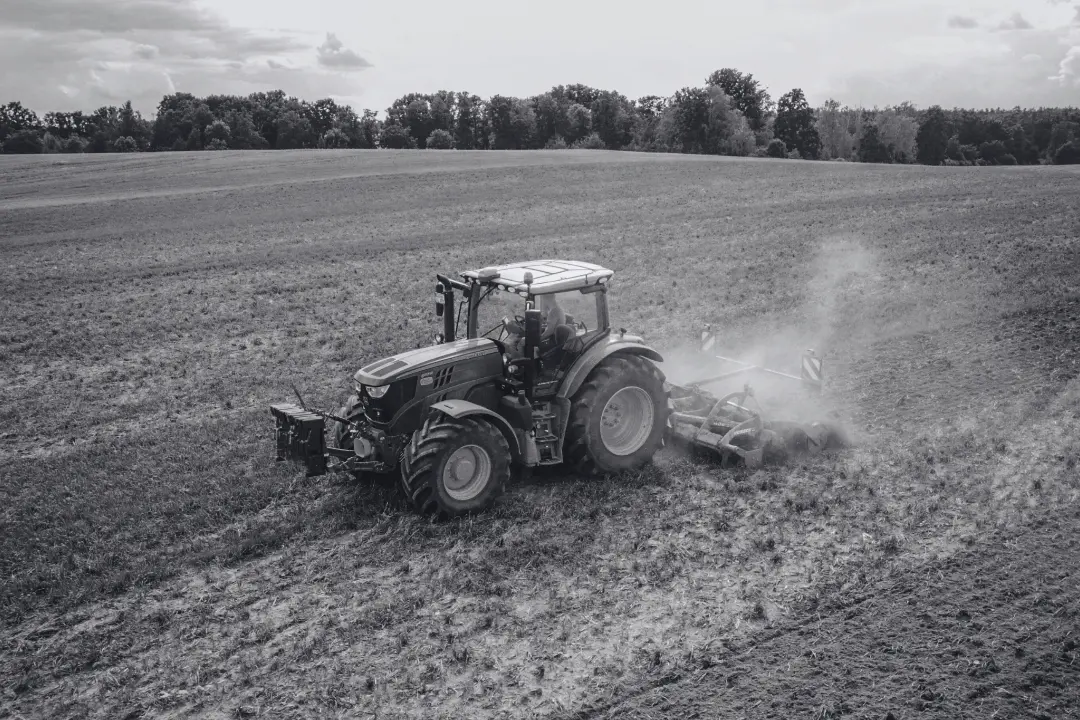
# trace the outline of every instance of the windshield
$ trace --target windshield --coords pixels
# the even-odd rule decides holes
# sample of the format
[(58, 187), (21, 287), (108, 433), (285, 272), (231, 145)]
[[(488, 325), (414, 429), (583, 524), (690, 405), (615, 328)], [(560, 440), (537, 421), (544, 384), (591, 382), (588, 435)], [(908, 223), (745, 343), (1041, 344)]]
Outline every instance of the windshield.
[[(538, 296), (534, 298), (535, 307), (542, 311), (541, 322), (544, 336), (554, 334), (554, 327), (548, 327), (550, 321), (571, 325), (577, 335), (598, 330), (597, 295), (574, 290), (565, 292)], [(514, 293), (491, 288), (483, 288), (477, 311), (477, 335), (499, 339), (503, 337), (503, 319), (508, 319), (513, 323), (515, 317), (523, 318), (527, 299)]]
[(513, 293), (492, 288), (483, 288), (477, 314), (477, 335), (499, 339), (502, 326), (503, 318), (509, 318), (512, 322), (515, 316), (524, 316), (526, 299)]

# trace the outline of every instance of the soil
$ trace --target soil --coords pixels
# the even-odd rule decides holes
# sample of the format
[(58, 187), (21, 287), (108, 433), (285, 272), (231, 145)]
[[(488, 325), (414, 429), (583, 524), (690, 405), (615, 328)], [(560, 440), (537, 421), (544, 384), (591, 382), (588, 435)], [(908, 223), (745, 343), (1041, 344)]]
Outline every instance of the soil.
[(614, 704), (569, 715), (574, 718), (619, 718), (625, 720), (661, 718), (791, 717), (892, 719), (1029, 718), (1036, 720), (1080, 717), (1080, 539), (1075, 530), (1080, 514), (1075, 507), (1047, 514), (1021, 533), (985, 538), (977, 547), (946, 560), (917, 567), (869, 587), (857, 598), (841, 592), (800, 613), (799, 620), (779, 626), (744, 646), (732, 645), (724, 656), (682, 679), (673, 679)]
[[(171, 154), (50, 159), (0, 157), (0, 282), (7, 290), (0, 320), (0, 716), (24, 717), (764, 717), (1070, 717), (1076, 714), (1076, 509), (1080, 504), (1080, 221), (1074, 168), (932, 168), (603, 153), (426, 153), (382, 152)], [(491, 513), (459, 522), (431, 525), (404, 508), (395, 487), (334, 476), (312, 479), (274, 462), (268, 404), (291, 399), (294, 382), (313, 406), (339, 407), (362, 361), (430, 341), (434, 274), (534, 256), (571, 256), (616, 268), (611, 317), (662, 349), (695, 339), (705, 322), (722, 331), (722, 350), (795, 374), (802, 348), (825, 353), (825, 397), (867, 442), (776, 468), (729, 471), (664, 452), (646, 473), (592, 481), (547, 471), (510, 488)], [(805, 409), (767, 383), (755, 387), (784, 411)], [(702, 359), (672, 353), (663, 369), (701, 371)]]

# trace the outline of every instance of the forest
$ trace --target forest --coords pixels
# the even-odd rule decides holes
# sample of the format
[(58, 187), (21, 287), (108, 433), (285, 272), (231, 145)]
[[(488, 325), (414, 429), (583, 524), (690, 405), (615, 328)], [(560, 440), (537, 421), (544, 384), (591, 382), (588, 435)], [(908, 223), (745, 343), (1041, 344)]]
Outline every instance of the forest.
[(947, 109), (937, 106), (921, 109), (907, 102), (883, 108), (851, 108), (831, 99), (815, 109), (797, 87), (775, 100), (754, 75), (726, 67), (711, 73), (700, 87), (684, 87), (668, 97), (652, 96), (631, 99), (618, 92), (579, 84), (558, 86), (529, 98), (496, 95), (486, 99), (467, 92), (410, 93), (397, 99), (383, 114), (365, 108), (360, 114), (328, 97), (311, 102), (275, 90), (245, 96), (213, 95), (202, 98), (179, 92), (162, 97), (153, 118), (146, 118), (130, 104), (102, 107), (90, 113), (51, 111), (42, 117), (16, 100), (0, 106), (0, 147), (4, 153), (77, 153), (320, 148), (484, 150), (576, 148), (886, 163), (916, 163), (932, 165), (1080, 164), (1080, 108)]

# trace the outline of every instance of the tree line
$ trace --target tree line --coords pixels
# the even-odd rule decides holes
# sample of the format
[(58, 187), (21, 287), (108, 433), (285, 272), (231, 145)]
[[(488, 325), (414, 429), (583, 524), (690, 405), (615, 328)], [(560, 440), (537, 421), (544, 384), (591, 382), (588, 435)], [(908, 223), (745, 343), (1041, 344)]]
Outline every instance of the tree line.
[(1080, 164), (1080, 108), (949, 110), (936, 106), (921, 110), (907, 102), (882, 109), (850, 108), (830, 100), (820, 107), (811, 108), (802, 90), (795, 88), (775, 101), (754, 76), (729, 67), (708, 75), (703, 86), (682, 88), (669, 97), (647, 96), (632, 100), (619, 93), (578, 84), (553, 87), (550, 91), (528, 98), (496, 95), (486, 99), (466, 92), (410, 93), (396, 100), (380, 120), (374, 110), (356, 111), (329, 98), (308, 102), (275, 90), (246, 96), (173, 94), (163, 97), (152, 120), (145, 118), (130, 105), (102, 107), (93, 112), (48, 112), (43, 118), (17, 101), (0, 106), (0, 149), (6, 153), (57, 153), (326, 148), (454, 149), (473, 150), (578, 148), (932, 165)]

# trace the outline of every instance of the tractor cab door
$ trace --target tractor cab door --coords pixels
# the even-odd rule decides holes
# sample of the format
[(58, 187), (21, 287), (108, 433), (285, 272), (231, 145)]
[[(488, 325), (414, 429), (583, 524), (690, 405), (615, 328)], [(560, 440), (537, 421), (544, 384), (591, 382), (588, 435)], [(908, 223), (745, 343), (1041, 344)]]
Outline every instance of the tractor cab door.
[(542, 311), (542, 329), (540, 347), (540, 366), (536, 380), (536, 397), (545, 397), (555, 395), (565, 375), (585, 350), (608, 333), (606, 298), (603, 292), (583, 292), (576, 290), (536, 296), (536, 307)]

